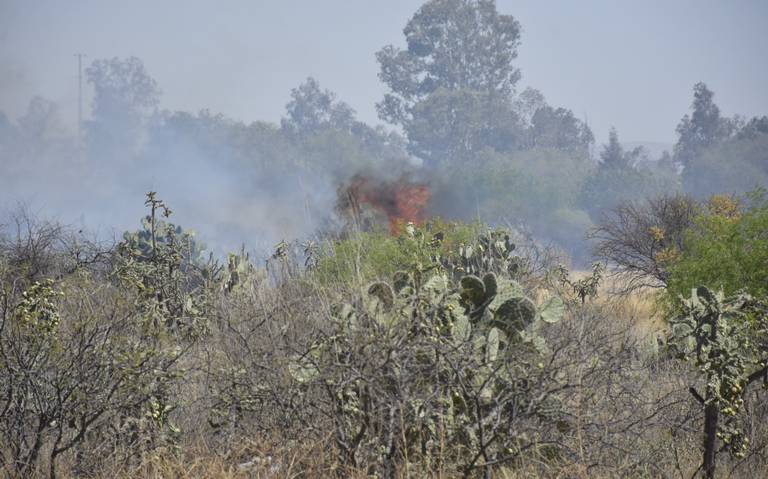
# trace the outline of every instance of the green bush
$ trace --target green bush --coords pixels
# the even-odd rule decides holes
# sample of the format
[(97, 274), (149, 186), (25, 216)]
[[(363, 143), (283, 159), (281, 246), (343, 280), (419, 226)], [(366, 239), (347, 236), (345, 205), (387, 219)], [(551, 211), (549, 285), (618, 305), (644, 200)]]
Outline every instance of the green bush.
[[(287, 368), (302, 396), (316, 395), (314, 406), (333, 421), (335, 443), (341, 462), (350, 467), (366, 467), (369, 476), (396, 477), (397, 467), (412, 468), (420, 478), (442, 468), (445, 458), (468, 478), (478, 470), (490, 475), (491, 465), (512, 463), (538, 443), (541, 431), (563, 420), (567, 414), (559, 394), (561, 385), (552, 379), (560, 377), (544, 366), (552, 356), (542, 332), (562, 319), (566, 307), (560, 298), (554, 295), (538, 302), (526, 295), (525, 286), (512, 279), (515, 269), (506, 268), (496, 273), (515, 248), (503, 230), (481, 235), (456, 256), (440, 258), (441, 262), (395, 273), (392, 282), (377, 281), (368, 285), (366, 293), (353, 295), (350, 302), (334, 304), (329, 319), (330, 330), (296, 355)], [(417, 229), (400, 243), (399, 255), (420, 251), (419, 239), (425, 235)]]
[(759, 185), (768, 185), (768, 134), (763, 133), (748, 137), (737, 137), (706, 149), (701, 154), (692, 164), (683, 171), (682, 177), (684, 189), (700, 198), (720, 192), (725, 192), (739, 194), (749, 191)]
[(670, 319), (669, 346), (679, 359), (692, 362), (705, 384), (701, 393), (694, 387), (695, 381), (688, 389), (704, 410), (704, 440), (703, 471), (706, 478), (715, 478), (716, 458), (718, 452), (728, 451), (732, 456), (738, 459), (745, 457), (749, 447), (744, 418), (746, 396), (750, 385), (759, 382), (765, 387), (768, 373), (765, 344), (768, 331), (767, 303), (758, 301), (748, 295), (740, 294), (726, 297), (722, 292), (713, 292), (704, 286), (691, 291), (690, 299), (682, 299), (679, 314)]
[(396, 271), (413, 267), (428, 267), (432, 262), (432, 258), (435, 254), (444, 255), (456, 250), (461, 244), (466, 244), (472, 241), (481, 229), (481, 224), (448, 223), (437, 219), (429, 222), (422, 228), (415, 228), (412, 235), (405, 231), (400, 236), (394, 236), (385, 231), (357, 232), (348, 237), (328, 244), (314, 271), (315, 278), (323, 285), (357, 283), (362, 284), (375, 279), (390, 278)]
[[(176, 236), (175, 226), (159, 222), (158, 215), (169, 216), (171, 211), (150, 192), (146, 203), (151, 209), (146, 234), (127, 235), (109, 255), (110, 271), (80, 263), (72, 271), (23, 286), (18, 270), (9, 267), (0, 248), (0, 469), (10, 477), (38, 477), (34, 472), (47, 465), (47, 477), (56, 478), (56, 468), (67, 454), (78, 470), (87, 471), (97, 466), (98, 458), (108, 456), (127, 462), (143, 460), (143, 454), (159, 450), (173, 450), (182, 432), (170, 418), (181, 401), (177, 392), (185, 372), (184, 359), (207, 330), (210, 314), (209, 289), (201, 273), (183, 267), (190, 238)], [(45, 254), (54, 264), (65, 262), (67, 252)], [(33, 231), (21, 239), (34, 245), (41, 235)], [(58, 238), (48, 229), (44, 230), (45, 237)]]
[(768, 294), (768, 200), (763, 190), (750, 193), (750, 206), (741, 209), (731, 197), (713, 196), (705, 210), (696, 220), (686, 237), (684, 247), (670, 268), (668, 291), (671, 300), (676, 304), (679, 296), (689, 296), (691, 290), (703, 285), (730, 295), (742, 290), (757, 298), (764, 297)]

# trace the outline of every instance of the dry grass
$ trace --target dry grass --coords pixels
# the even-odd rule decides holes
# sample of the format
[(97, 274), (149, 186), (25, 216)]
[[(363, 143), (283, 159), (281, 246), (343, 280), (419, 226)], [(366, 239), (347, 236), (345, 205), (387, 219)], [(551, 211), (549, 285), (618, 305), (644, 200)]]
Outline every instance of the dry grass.
[[(277, 445), (270, 442), (245, 441), (237, 450), (222, 454), (201, 443), (191, 446), (183, 455), (157, 453), (144, 459), (138, 466), (124, 467), (109, 463), (109, 458), (105, 459), (104, 466), (97, 474), (85, 476), (73, 472), (65, 466), (57, 477), (64, 479), (87, 477), (94, 479), (265, 479), (334, 478), (362, 479), (372, 477), (363, 471), (350, 470), (337, 463), (329, 451), (323, 450), (327, 445), (322, 443), (294, 445)], [(613, 471), (601, 470), (598, 474), (585, 465), (577, 463), (546, 467), (543, 471), (540, 463), (531, 462), (512, 467), (503, 467), (495, 471), (491, 477), (502, 479), (617, 479), (627, 477), (620, 467)], [(447, 479), (463, 477), (459, 472), (438, 472), (428, 476), (418, 472), (401, 470), (396, 474), (397, 479), (428, 477), (436, 479)], [(689, 454), (683, 459), (686, 471), (694, 471), (699, 457)], [(647, 477), (656, 477), (650, 470)], [(12, 477), (0, 475), (3, 479)]]
[[(610, 307), (616, 316), (622, 318), (634, 318), (634, 327), (640, 336), (660, 336), (666, 332), (666, 323), (663, 312), (663, 307), (660, 302), (660, 290), (647, 287), (635, 289), (628, 293), (624, 293), (626, 285), (622, 279), (614, 275), (607, 274), (601, 281), (596, 302), (601, 305)], [(576, 270), (569, 273), (574, 280), (579, 280), (590, 276), (593, 272), (586, 270)]]
[[(336, 477), (362, 478), (367, 476), (361, 472), (348, 470), (335, 461), (333, 455), (328, 449), (328, 441), (300, 444), (292, 444), (275, 440), (244, 440), (231, 447), (220, 450), (201, 439), (192, 444), (186, 445), (181, 453), (159, 450), (144, 458), (136, 465), (128, 466), (114, 463), (108, 458), (104, 459), (98, 472), (88, 476), (97, 479), (115, 478), (120, 479), (146, 478), (159, 479), (213, 479), (292, 478)], [(74, 472), (72, 464), (61, 464), (59, 477), (67, 479), (83, 476)]]
[[(504, 479), (549, 478), (692, 477), (700, 461), (700, 429), (696, 414), (689, 414), (692, 402), (686, 390), (691, 381), (685, 369), (673, 362), (656, 361), (656, 353), (644, 346), (654, 346), (666, 328), (655, 290), (640, 290), (627, 295), (612, 294), (622, 286), (609, 277), (604, 281), (596, 298), (570, 308), (571, 317), (552, 328), (552, 346), (559, 349), (558, 372), (569, 386), (562, 395), (570, 429), (562, 429), (556, 439), (569, 454), (555, 457), (529, 453), (494, 471), (493, 477)], [(206, 378), (190, 376), (182, 395), (186, 401), (177, 423), (185, 432), (177, 451), (159, 450), (140, 458), (132, 457), (130, 466), (110, 457), (103, 457), (92, 475), (77, 474), (71, 454), (59, 462), (59, 477), (190, 479), (370, 477), (365, 471), (347, 469), (341, 463), (331, 435), (324, 427), (332, 427), (330, 421), (314, 418), (312, 435), (299, 426), (271, 428), (258, 416), (238, 418), (237, 429), (226, 440), (206, 426)], [(221, 328), (208, 343), (204, 353), (217, 353), (214, 363), (225, 359), (244, 369), (257, 371), (246, 362), (238, 363), (247, 353), (237, 347), (234, 334), (252, 334), (248, 346), (271, 352), (274, 339), (287, 334), (277, 325), (294, 323), (298, 330), (307, 325), (312, 311), (327, 311), (330, 299), (322, 294), (309, 298), (301, 282), (291, 282), (281, 288), (261, 287), (221, 303)], [(463, 476), (454, 469), (424, 473), (416, 465), (396, 471), (395, 478), (425, 477), (448, 478)], [(250, 326), (257, 323), (259, 311), (269, 319), (264, 328), (252, 333)], [(730, 477), (767, 477), (744, 468)], [(737, 467), (723, 456), (723, 473)], [(767, 437), (759, 426), (751, 437)], [(571, 274), (578, 279), (592, 273), (580, 271)], [(760, 423), (765, 413), (755, 412), (755, 424)], [(752, 463), (759, 467), (765, 463), (760, 458)], [(552, 294), (540, 289), (536, 296)], [(230, 356), (220, 356), (230, 347)], [(302, 338), (297, 331), (291, 338)], [(285, 437), (299, 438), (294, 443)], [(254, 379), (264, 381), (258, 374)]]

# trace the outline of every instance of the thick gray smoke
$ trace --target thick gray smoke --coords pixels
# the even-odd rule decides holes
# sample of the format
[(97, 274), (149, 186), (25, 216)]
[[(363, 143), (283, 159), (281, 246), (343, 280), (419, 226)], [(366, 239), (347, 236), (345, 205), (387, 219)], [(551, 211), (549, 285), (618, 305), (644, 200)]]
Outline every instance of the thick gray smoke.
[(86, 71), (87, 85), (94, 97), (82, 126), (82, 138), (64, 128), (57, 104), (38, 97), (31, 99), (27, 112), (14, 118), (0, 115), (0, 163), (3, 169), (0, 193), (0, 206), (7, 214), (22, 204), (38, 215), (94, 232), (102, 238), (119, 238), (122, 232), (137, 229), (146, 211), (143, 204), (146, 192), (155, 191), (174, 211), (171, 221), (195, 232), (217, 255), (239, 249), (242, 244), (263, 254), (279, 241), (305, 238), (324, 228), (333, 227), (337, 188), (353, 175), (363, 170), (390, 177), (401, 173), (408, 160), (400, 137), (358, 122), (352, 109), (311, 79), (294, 91), (282, 125), (258, 122), (247, 124), (205, 111), (197, 113), (158, 111), (162, 92), (137, 58), (94, 61)]
[[(2, 170), (0, 206), (6, 214), (23, 204), (37, 215), (96, 232), (101, 237), (119, 237), (123, 231), (137, 229), (144, 214), (144, 194), (154, 190), (174, 211), (171, 221), (193, 230), (217, 253), (237, 249), (241, 243), (262, 251), (281, 239), (302, 238), (317, 230), (333, 210), (335, 188), (332, 177), (278, 164), (254, 151), (251, 156), (241, 157), (230, 130), (242, 130), (242, 134), (258, 133), (259, 125), (247, 126), (220, 118), (183, 114), (193, 128), (185, 130), (177, 124), (181, 114), (153, 113), (129, 132), (124, 115), (104, 116), (87, 124), (82, 144), (62, 128), (56, 105), (40, 98), (31, 101), (28, 113), (14, 119), (0, 116), (0, 163)], [(222, 137), (212, 138), (215, 126), (222, 128)]]
[(22, 202), (39, 216), (54, 217), (65, 223), (97, 231), (101, 237), (119, 235), (124, 231), (139, 228), (139, 221), (146, 211), (143, 206), (144, 196), (148, 191), (156, 191), (174, 211), (171, 221), (196, 231), (208, 245), (219, 252), (237, 249), (241, 243), (261, 250), (282, 239), (300, 238), (314, 232), (333, 210), (335, 189), (330, 177), (308, 175), (299, 171), (269, 172), (270, 178), (247, 174), (247, 170), (232, 164), (231, 153), (226, 145), (218, 145), (205, 151), (185, 139), (179, 139), (171, 145), (145, 145), (135, 157), (125, 158), (122, 151), (107, 149), (94, 156), (77, 148), (70, 139), (53, 139), (43, 136), (44, 145), (29, 143), (19, 146), (31, 156), (2, 154), (3, 174), (0, 202), (7, 212)]

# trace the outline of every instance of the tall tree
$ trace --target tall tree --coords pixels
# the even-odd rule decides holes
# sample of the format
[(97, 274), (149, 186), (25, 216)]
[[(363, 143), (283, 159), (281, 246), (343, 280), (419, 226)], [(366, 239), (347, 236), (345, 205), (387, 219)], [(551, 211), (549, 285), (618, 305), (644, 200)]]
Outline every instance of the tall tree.
[(611, 128), (609, 135), (609, 142), (604, 145), (600, 155), (601, 163), (601, 167), (611, 169), (622, 169), (634, 167), (638, 159), (642, 156), (643, 152), (642, 147), (638, 147), (631, 151), (625, 151), (619, 140), (618, 134), (615, 128)]
[(116, 58), (96, 60), (86, 70), (87, 81), (93, 86), (94, 92), (92, 107), (92, 120), (87, 124), (90, 143), (103, 149), (108, 148), (113, 150), (109, 153), (116, 153), (116, 148), (129, 151), (134, 148), (141, 137), (147, 120), (155, 111), (158, 106), (161, 92), (155, 80), (149, 76), (142, 61), (135, 57), (124, 59)]
[(684, 187), (695, 197), (702, 198), (715, 194), (727, 193), (738, 194), (745, 193), (757, 187), (768, 187), (768, 133), (760, 133), (759, 129), (750, 129), (745, 132), (702, 151), (691, 166), (685, 169), (682, 176)]
[(528, 87), (519, 94), (513, 103), (513, 107), (519, 118), (523, 126), (530, 128), (533, 123), (533, 119), (537, 111), (548, 106), (545, 97), (539, 90), (529, 87)]
[(390, 45), (377, 52), (380, 69), (379, 76), (389, 90), (377, 105), (379, 116), (384, 120), (402, 127), (409, 141), (409, 151), (424, 160), (427, 166), (443, 166), (480, 161), (484, 157), (481, 152), (487, 149), (508, 153), (522, 149), (544, 148), (561, 150), (580, 154), (586, 152), (594, 140), (591, 130), (569, 110), (549, 106), (540, 92), (529, 88), (515, 99), (515, 87), (520, 78), (520, 70), (514, 65), (520, 38), (520, 26), (513, 16), (498, 13), (494, 0), (430, 0), (415, 13), (404, 29), (407, 49), (403, 50)]
[(560, 150), (578, 152), (586, 152), (594, 141), (593, 133), (587, 124), (575, 117), (572, 111), (561, 107), (557, 108), (547, 105), (539, 107), (532, 117), (529, 132), (530, 143), (528, 146), (532, 148), (552, 148)]
[(513, 16), (498, 14), (494, 0), (431, 0), (424, 4), (409, 21), (404, 30), (407, 46), (405, 50), (389, 45), (376, 54), (381, 67), (379, 76), (389, 90), (376, 106), (381, 119), (403, 127), (409, 141), (409, 150), (431, 166), (461, 162), (474, 157), (482, 148), (509, 149), (519, 142), (519, 120), (512, 106), (514, 88), (521, 74), (513, 64), (519, 43), (520, 26)]
[(677, 128), (679, 138), (674, 150), (674, 160), (683, 165), (682, 182), (685, 190), (697, 198), (724, 192), (739, 194), (746, 192), (756, 187), (765, 187), (768, 183), (768, 156), (766, 146), (768, 142), (768, 117), (755, 117), (748, 121), (739, 117), (727, 118), (722, 116), (718, 107), (714, 102), (714, 94), (704, 83), (697, 83), (694, 88), (694, 97), (691, 114), (684, 116)]
[(583, 121), (576, 118), (571, 110), (563, 108), (555, 108), (547, 104), (545, 97), (540, 91), (530, 87), (522, 91), (513, 102), (512, 106), (524, 131), (524, 135), (521, 142), (518, 146), (524, 149), (543, 148), (549, 148), (578, 153), (587, 153), (594, 140), (594, 136), (588, 125)]
[(620, 142), (616, 128), (611, 128), (609, 135), (609, 142), (603, 145), (600, 155), (600, 162), (597, 167), (582, 185), (580, 196), (581, 207), (588, 212), (594, 220), (598, 220), (608, 211), (625, 202), (637, 201), (663, 193), (674, 191), (678, 188), (676, 172), (664, 163), (660, 164), (648, 161), (645, 148), (639, 147), (626, 151)]
[(282, 127), (295, 134), (313, 134), (328, 128), (349, 130), (355, 121), (355, 111), (346, 103), (336, 99), (336, 95), (328, 89), (323, 90), (316, 79), (309, 77), (304, 83), (291, 90), (291, 101), (286, 105), (287, 117), (282, 120)]
[(508, 104), (490, 101), (488, 95), (466, 90), (452, 91), (441, 88), (413, 108), (414, 114), (406, 129), (411, 153), (423, 159), (430, 165), (436, 165), (442, 162), (453, 163), (479, 159), (478, 153), (487, 148), (497, 151), (511, 151), (521, 143), (522, 133), (517, 116)]
[(520, 34), (520, 24), (510, 15), (498, 14), (494, 0), (431, 0), (422, 6), (409, 21), (404, 30), (408, 49), (402, 50), (391, 45), (385, 47), (376, 54), (381, 68), (379, 76), (390, 91), (377, 106), (381, 118), (391, 123), (404, 125), (408, 123), (416, 105), (440, 88), (451, 90), (469, 90), (491, 94), (498, 97), (503, 101), (509, 99), (520, 76), (520, 72), (512, 63), (517, 56)]
[(692, 111), (690, 115), (686, 114), (678, 125), (676, 130), (678, 134), (678, 141), (674, 147), (675, 159), (685, 167), (690, 166), (695, 159), (704, 149), (715, 145), (729, 136), (732, 129), (730, 120), (721, 117), (720, 110), (713, 100), (714, 94), (702, 81), (694, 85), (694, 98), (691, 107)]
[(354, 165), (354, 169), (380, 161), (391, 166), (404, 162), (407, 158), (403, 138), (396, 133), (387, 131), (382, 127), (374, 128), (356, 119), (355, 112), (348, 104), (341, 100), (332, 91), (322, 88), (316, 79), (309, 77), (306, 81), (291, 91), (291, 100), (286, 106), (286, 116), (281, 121), (281, 134), (301, 150), (306, 150), (302, 154), (313, 166), (331, 173), (349, 169)]
[(741, 127), (736, 135), (738, 139), (753, 139), (760, 135), (768, 134), (768, 116), (764, 116), (760, 117), (754, 117), (747, 122)]

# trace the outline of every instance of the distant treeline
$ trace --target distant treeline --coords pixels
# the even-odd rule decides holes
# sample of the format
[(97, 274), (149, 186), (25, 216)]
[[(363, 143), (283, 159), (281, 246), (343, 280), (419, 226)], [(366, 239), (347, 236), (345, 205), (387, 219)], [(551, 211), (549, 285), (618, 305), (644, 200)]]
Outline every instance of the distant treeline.
[(706, 84), (696, 83), (691, 111), (680, 120), (674, 150), (652, 159), (642, 147), (625, 151), (615, 130), (611, 130), (608, 143), (595, 149), (593, 131), (570, 110), (549, 104), (537, 89), (516, 89), (521, 73), (515, 65), (521, 28), (513, 16), (499, 13), (494, 2), (455, 0), (426, 2), (406, 24), (404, 47), (386, 46), (376, 53), (387, 94), (376, 106), (381, 119), (390, 126), (370, 126), (358, 120), (354, 110), (311, 77), (293, 90), (280, 124), (260, 121), (248, 124), (205, 110), (197, 113), (160, 111), (161, 90), (138, 58), (95, 60), (85, 72), (94, 97), (81, 140), (63, 131), (54, 102), (34, 97), (26, 114), (12, 121), (0, 111), (0, 163), (4, 174), (1, 201), (8, 204), (19, 199), (54, 205), (74, 216), (84, 212), (87, 221), (135, 224), (134, 212), (124, 209), (149, 189), (162, 191), (179, 209), (179, 220), (203, 231), (203, 236), (227, 249), (242, 242), (254, 247), (290, 236), (306, 236), (332, 224), (336, 187), (360, 172), (386, 177), (414, 175), (432, 186), (431, 214), (458, 219), (474, 219), (526, 228), (542, 240), (550, 240), (568, 250), (576, 260), (588, 257), (584, 235), (605, 211), (624, 201), (638, 200), (664, 192), (685, 191), (701, 198), (714, 193), (741, 193), (768, 184), (768, 118), (723, 118)]

